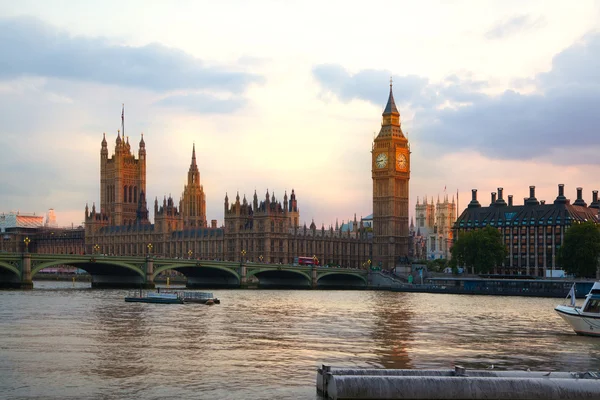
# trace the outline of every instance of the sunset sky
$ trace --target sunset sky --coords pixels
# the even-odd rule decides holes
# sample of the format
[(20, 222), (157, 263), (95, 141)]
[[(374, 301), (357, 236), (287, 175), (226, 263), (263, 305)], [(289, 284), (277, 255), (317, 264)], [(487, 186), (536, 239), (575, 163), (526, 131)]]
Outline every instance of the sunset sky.
[(223, 223), (224, 194), (264, 198), (267, 188), (278, 200), (295, 188), (302, 222), (328, 225), (372, 213), (371, 148), (393, 76), (395, 100), (411, 145), (410, 215), (418, 198), (460, 194), (460, 212), (470, 199), (470, 190), (477, 187), (481, 204), (488, 205), (491, 192), (502, 186), (521, 205), (530, 185), (535, 185), (538, 200), (553, 201), (559, 183), (564, 183), (567, 197), (573, 200), (580, 185), (589, 204), (592, 189), (600, 189), (600, 32), (600, 3), (593, 1), (343, 1), (83, 1), (0, 1), (0, 212), (44, 213), (54, 207), (60, 227), (83, 222), (85, 204), (99, 203), (100, 142), (105, 131), (111, 156), (121, 120), (121, 104), (125, 103), (125, 132), (136, 152), (143, 131), (147, 150), (147, 204), (170, 194), (179, 202), (195, 142), (201, 179), (207, 199), (207, 218)]

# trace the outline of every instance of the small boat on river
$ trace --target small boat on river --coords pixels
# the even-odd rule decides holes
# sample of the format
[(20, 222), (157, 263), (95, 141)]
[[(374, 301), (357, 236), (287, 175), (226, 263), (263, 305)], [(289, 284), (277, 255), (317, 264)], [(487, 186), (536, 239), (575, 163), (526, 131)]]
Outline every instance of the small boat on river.
[(600, 282), (595, 282), (590, 291), (586, 296), (583, 305), (580, 307), (575, 305), (575, 290), (573, 286), (567, 297), (571, 297), (571, 305), (560, 305), (555, 307), (555, 311), (571, 326), (578, 335), (595, 336), (600, 338)]
[(140, 291), (131, 294), (125, 298), (125, 302), (157, 303), (158, 304), (184, 304), (184, 298), (178, 293), (162, 293), (160, 292), (144, 293)]

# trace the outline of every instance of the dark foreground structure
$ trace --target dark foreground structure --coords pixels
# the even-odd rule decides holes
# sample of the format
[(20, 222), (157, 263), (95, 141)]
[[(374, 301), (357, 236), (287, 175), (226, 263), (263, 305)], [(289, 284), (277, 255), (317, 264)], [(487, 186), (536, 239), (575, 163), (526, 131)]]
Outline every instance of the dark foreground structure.
[(467, 370), (459, 366), (452, 370), (365, 369), (353, 369), (335, 368), (323, 365), (317, 372), (317, 391), (326, 398), (335, 400), (350, 399), (429, 399), (452, 400), (456, 399), (471, 400), (494, 399), (501, 400), (600, 399), (600, 374), (596, 372), (558, 372)]

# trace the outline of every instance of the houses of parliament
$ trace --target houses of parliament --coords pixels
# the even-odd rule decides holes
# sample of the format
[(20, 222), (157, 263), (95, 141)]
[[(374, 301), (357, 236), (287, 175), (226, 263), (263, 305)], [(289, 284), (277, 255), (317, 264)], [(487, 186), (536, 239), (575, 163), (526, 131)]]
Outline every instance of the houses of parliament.
[(391, 82), (389, 96), (383, 113), (380, 131), (371, 148), (373, 191), (373, 219), (371, 228), (355, 218), (345, 230), (340, 226), (318, 227), (313, 223), (309, 226), (299, 224), (300, 214), (295, 190), (285, 193), (282, 202), (267, 190), (264, 195), (253, 194), (251, 198), (236, 196), (230, 199), (226, 193), (224, 200), (224, 224), (218, 228), (216, 219), (207, 224), (206, 197), (196, 159), (195, 145), (193, 146), (187, 180), (178, 203), (170, 196), (154, 200), (154, 223), (150, 223), (147, 203), (146, 172), (147, 156), (143, 134), (139, 143), (138, 158), (132, 151), (128, 136), (124, 137), (124, 121), (115, 141), (114, 154), (109, 159), (109, 149), (105, 134), (101, 143), (100, 204), (85, 207), (85, 253), (95, 253), (129, 255), (145, 255), (273, 263), (292, 263), (296, 256), (316, 257), (321, 265), (327, 264), (358, 268), (375, 265), (390, 269), (407, 260), (409, 252), (409, 235), (408, 210), (410, 167), (410, 149), (408, 141), (401, 128), (400, 115), (395, 104)]

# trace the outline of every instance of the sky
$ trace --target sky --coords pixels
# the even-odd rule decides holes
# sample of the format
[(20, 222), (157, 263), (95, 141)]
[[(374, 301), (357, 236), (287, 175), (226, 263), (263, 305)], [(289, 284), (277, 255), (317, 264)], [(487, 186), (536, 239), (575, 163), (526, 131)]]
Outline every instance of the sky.
[(372, 214), (371, 145), (380, 125), (392, 77), (394, 95), (411, 148), (410, 213), (418, 199), (459, 195), (459, 214), (477, 188), (481, 205), (489, 205), (490, 194), (500, 187), (520, 205), (534, 184), (538, 200), (554, 201), (558, 184), (564, 184), (567, 197), (574, 201), (579, 186), (589, 204), (592, 190), (599, 190), (600, 62), (600, 3), (582, 0), (575, 3), (562, 1), (336, 1), (136, 1), (0, 1), (0, 211), (43, 214), (53, 207), (59, 226), (81, 225), (86, 204), (99, 206), (101, 140), (105, 132), (111, 156), (121, 121), (121, 106), (125, 104), (125, 132), (135, 152), (143, 132), (147, 151), (147, 195), (150, 211), (154, 199), (172, 195), (177, 203), (185, 186), (193, 144), (207, 201), (207, 219), (223, 224), (224, 196), (252, 199), (255, 191), (262, 200), (267, 190), (280, 201), (294, 188), (302, 222), (329, 225)]

